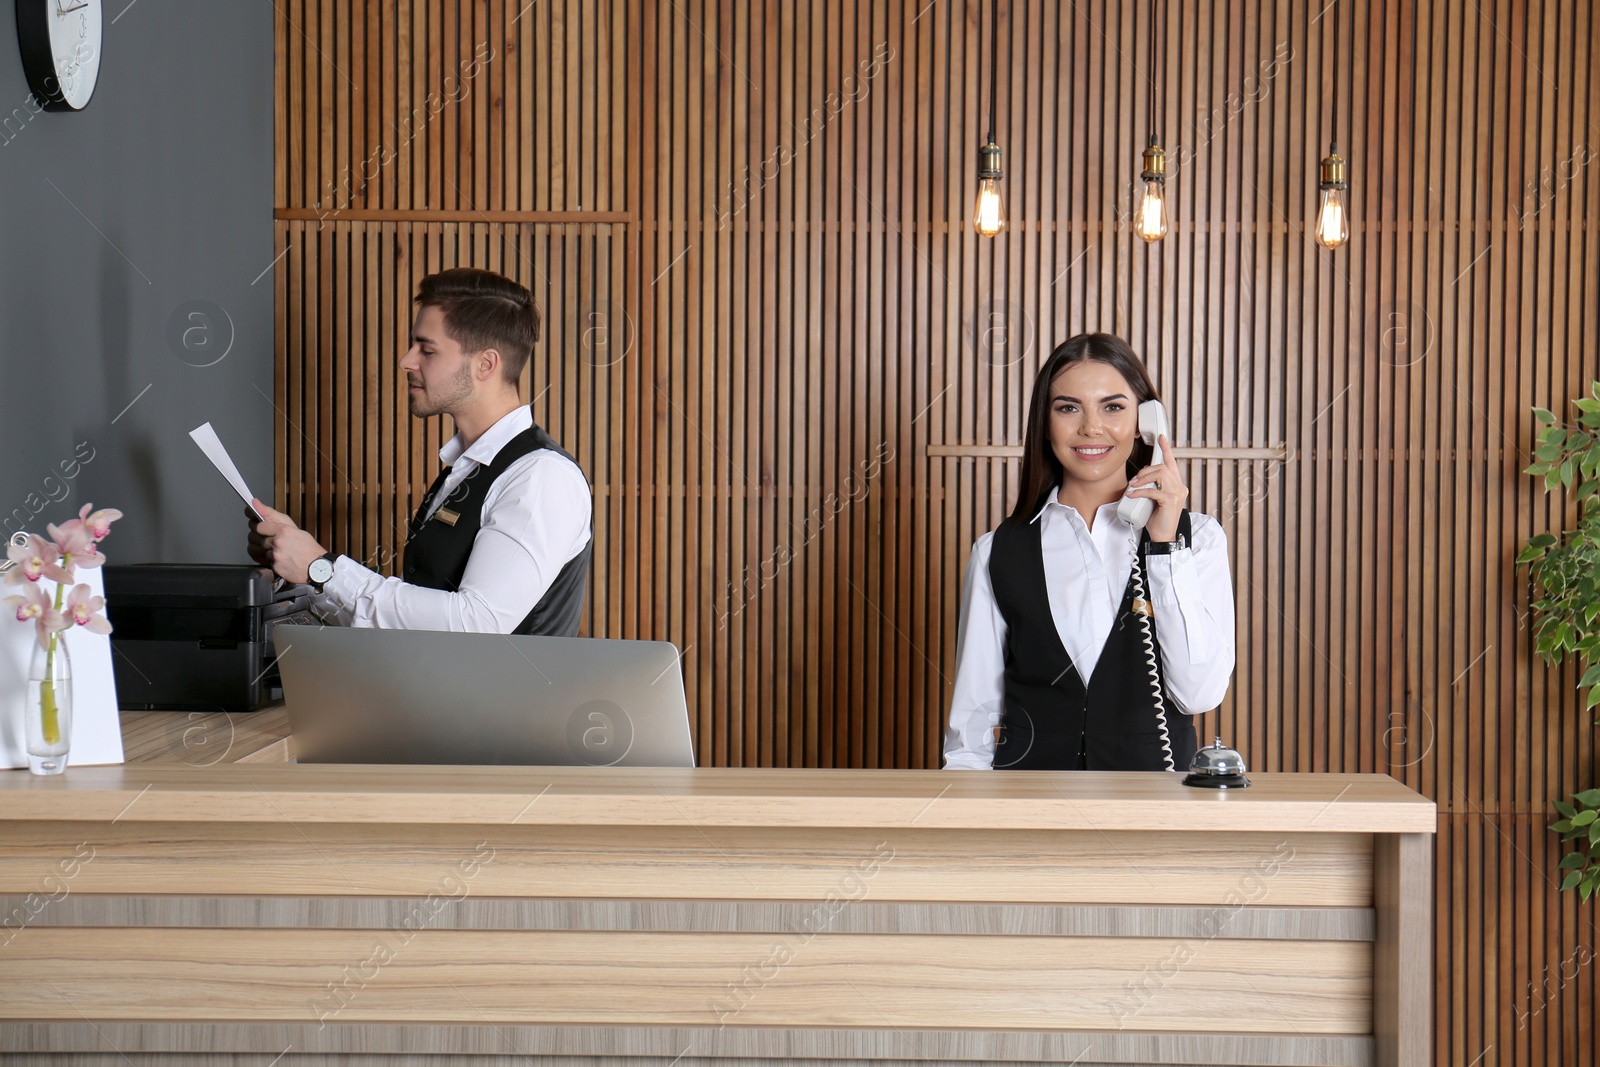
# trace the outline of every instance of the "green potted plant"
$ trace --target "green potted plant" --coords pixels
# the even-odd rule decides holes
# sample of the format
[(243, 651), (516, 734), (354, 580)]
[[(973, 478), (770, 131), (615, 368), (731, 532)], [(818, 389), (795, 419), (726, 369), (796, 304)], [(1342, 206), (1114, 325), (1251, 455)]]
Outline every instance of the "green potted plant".
[[(1528, 565), (1538, 594), (1529, 607), (1538, 620), (1534, 630), (1536, 652), (1551, 665), (1575, 653), (1584, 670), (1579, 682), (1586, 711), (1600, 703), (1600, 510), (1595, 493), (1600, 489), (1600, 383), (1591, 383), (1589, 395), (1573, 402), (1577, 417), (1573, 423), (1559, 422), (1551, 411), (1537, 407), (1532, 410), (1541, 425), (1532, 463), (1525, 472), (1543, 478), (1547, 492), (1558, 486), (1573, 494), (1578, 506), (1577, 529), (1531, 537), (1517, 558), (1518, 565)], [(1563, 857), (1558, 868), (1565, 872), (1560, 889), (1577, 889), (1585, 902), (1600, 886), (1600, 787), (1577, 792), (1569, 803), (1558, 799), (1553, 805), (1561, 818), (1549, 827), (1577, 848)]]

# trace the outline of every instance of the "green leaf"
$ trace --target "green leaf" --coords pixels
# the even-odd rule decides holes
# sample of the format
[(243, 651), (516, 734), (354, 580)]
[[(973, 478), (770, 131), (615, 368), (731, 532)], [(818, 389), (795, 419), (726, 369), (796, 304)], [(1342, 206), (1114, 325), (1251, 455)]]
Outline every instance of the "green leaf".
[(1553, 643), (1556, 649), (1564, 648), (1571, 633), (1571, 625), (1565, 622), (1559, 622), (1554, 628), (1552, 633)]
[(1588, 398), (1580, 398), (1572, 402), (1575, 408), (1584, 412), (1600, 412), (1600, 400)]
[(1582, 872), (1578, 870), (1571, 870), (1563, 879), (1560, 888), (1563, 891), (1569, 890), (1578, 884), (1582, 877)]
[(1572, 828), (1572, 824), (1569, 817), (1550, 824), (1549, 829), (1553, 832), (1564, 834), (1571, 832)]
[(1572, 852), (1563, 857), (1558, 866), (1558, 870), (1565, 871), (1584, 868), (1586, 860), (1582, 853)]
[(1592, 809), (1579, 811), (1570, 821), (1573, 827), (1580, 827), (1587, 826), (1595, 822), (1597, 818), (1600, 818), (1600, 813)]
[(1534, 416), (1539, 422), (1550, 424), (1556, 421), (1554, 414), (1547, 409), (1540, 407), (1535, 407), (1531, 410)]
[(1551, 533), (1545, 532), (1533, 536), (1528, 543), (1531, 546), (1535, 546), (1544, 549), (1554, 546), (1557, 542), (1557, 536)]
[(1560, 470), (1560, 478), (1562, 486), (1569, 489), (1572, 485), (1576, 472), (1576, 467), (1574, 459), (1569, 457), (1562, 464)]
[(1585, 807), (1600, 807), (1600, 788), (1592, 788), (1575, 794), (1573, 799)]
[(1594, 707), (1600, 703), (1600, 686), (1591, 687), (1585, 699), (1584, 711)]
[(1560, 800), (1556, 800), (1552, 803), (1556, 811), (1565, 819), (1570, 820), (1577, 810), (1570, 804)]

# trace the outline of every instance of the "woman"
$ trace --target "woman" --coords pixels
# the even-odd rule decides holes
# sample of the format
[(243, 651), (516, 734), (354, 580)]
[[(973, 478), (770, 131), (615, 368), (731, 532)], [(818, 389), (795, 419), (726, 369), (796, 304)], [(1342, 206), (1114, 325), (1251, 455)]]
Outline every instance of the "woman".
[[(1108, 334), (1088, 334), (1061, 343), (1040, 371), (1033, 388), (1017, 506), (996, 530), (978, 539), (971, 554), (962, 601), (955, 688), (944, 749), (947, 768), (1061, 770), (1186, 770), (1195, 751), (1195, 732), (1190, 717), (1220, 704), (1234, 666), (1234, 608), (1225, 534), (1216, 519), (1185, 510), (1189, 493), (1164, 435), (1158, 440), (1167, 462), (1151, 466), (1152, 448), (1139, 437), (1137, 405), (1156, 396), (1144, 364), (1124, 341)], [(1143, 532), (1121, 521), (1116, 506), (1125, 495), (1151, 499), (1154, 508)]]

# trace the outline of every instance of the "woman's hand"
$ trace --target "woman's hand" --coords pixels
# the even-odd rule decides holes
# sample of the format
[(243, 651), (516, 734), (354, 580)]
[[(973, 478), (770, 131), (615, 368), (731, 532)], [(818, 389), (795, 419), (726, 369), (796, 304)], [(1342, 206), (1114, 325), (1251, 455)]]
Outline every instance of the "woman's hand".
[(1144, 467), (1129, 482), (1128, 496), (1149, 498), (1156, 504), (1146, 528), (1152, 541), (1167, 542), (1176, 540), (1181, 513), (1187, 504), (1189, 491), (1178, 469), (1171, 461), (1172, 447), (1168, 438), (1162, 434), (1158, 439), (1159, 448), (1167, 462)]

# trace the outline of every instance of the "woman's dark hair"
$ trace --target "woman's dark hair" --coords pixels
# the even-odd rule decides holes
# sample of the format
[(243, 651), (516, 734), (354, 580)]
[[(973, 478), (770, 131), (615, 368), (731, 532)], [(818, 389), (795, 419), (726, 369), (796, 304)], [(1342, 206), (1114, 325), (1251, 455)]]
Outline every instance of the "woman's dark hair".
[(415, 301), (419, 307), (439, 307), (442, 313), (445, 331), (468, 355), (494, 348), (500, 353), (505, 380), (515, 386), (539, 336), (540, 322), (539, 313), (529, 290), (511, 279), (489, 271), (473, 268), (453, 268), (425, 277), (421, 282)]
[[(1052, 383), (1063, 370), (1077, 363), (1092, 361), (1107, 364), (1119, 372), (1132, 388), (1137, 404), (1157, 398), (1155, 388), (1141, 359), (1125, 341), (1110, 333), (1079, 334), (1060, 344), (1041, 367), (1033, 387), (1025, 436), (1020, 488), (1016, 504), (1007, 521), (1017, 524), (1028, 524), (1043, 506), (1048, 495), (1059, 487), (1064, 471), (1049, 442), (1050, 396)], [(1137, 438), (1125, 467), (1130, 478), (1150, 462), (1153, 448)]]

